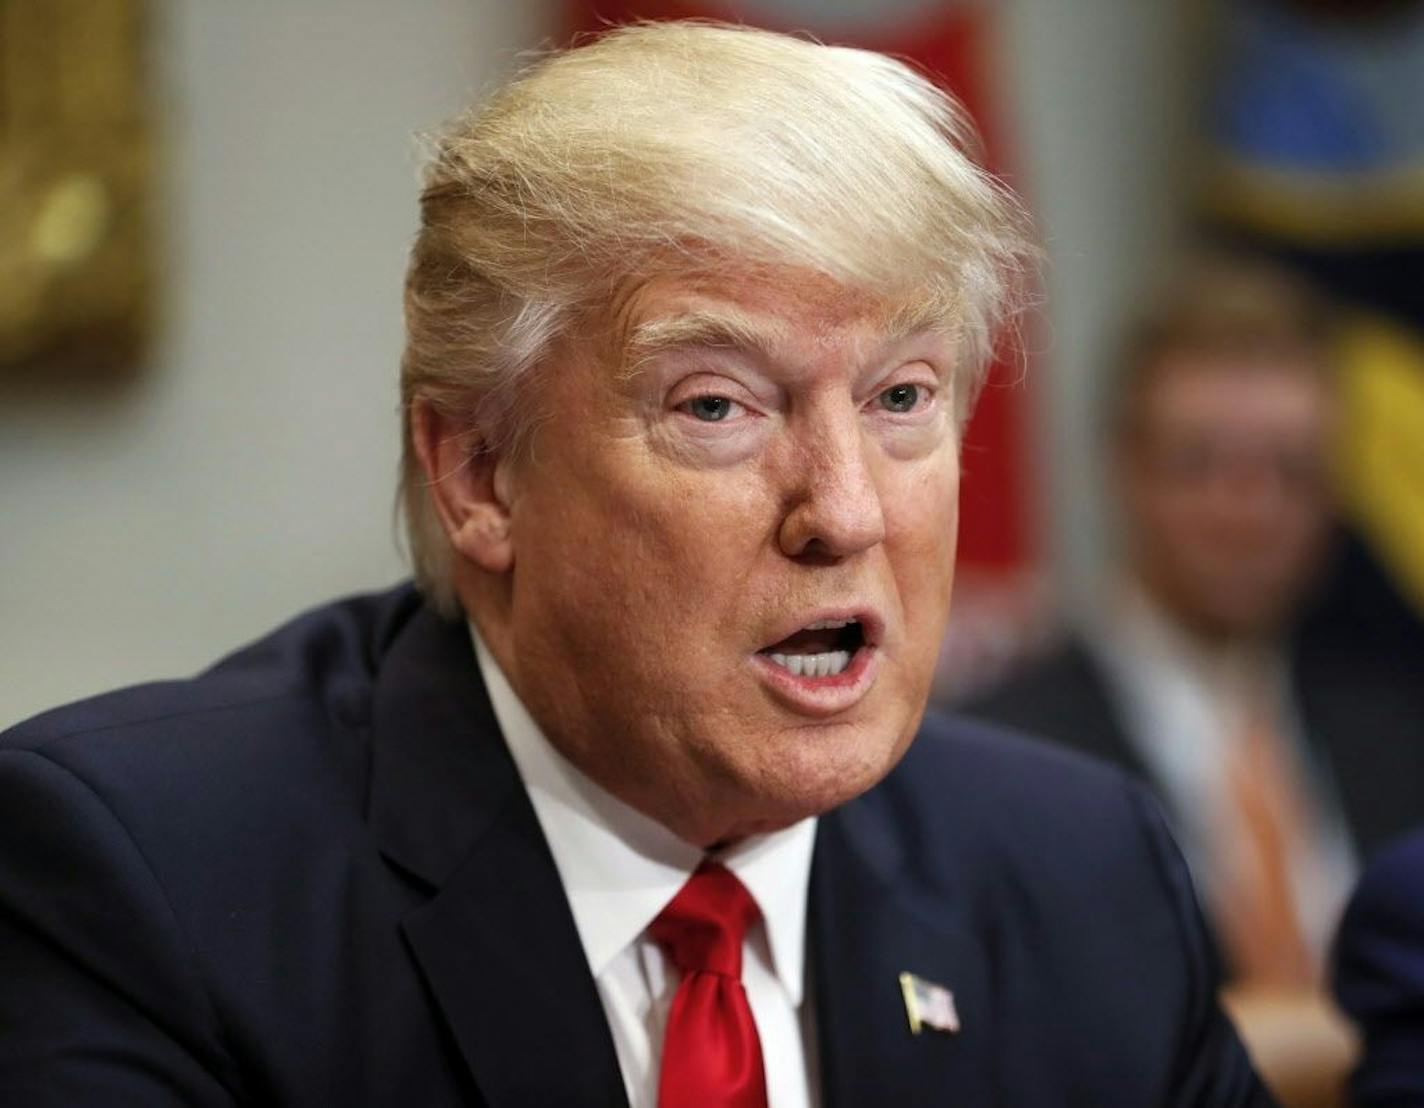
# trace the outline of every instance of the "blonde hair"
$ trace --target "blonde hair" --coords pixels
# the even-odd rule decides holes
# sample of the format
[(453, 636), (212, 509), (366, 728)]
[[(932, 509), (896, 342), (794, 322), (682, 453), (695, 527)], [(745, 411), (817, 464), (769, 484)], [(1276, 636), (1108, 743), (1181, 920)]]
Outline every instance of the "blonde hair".
[(930, 308), (961, 344), (956, 395), (965, 416), (988, 368), (999, 327), (1018, 308), (1033, 257), (1025, 216), (1013, 196), (973, 161), (973, 127), (953, 100), (903, 63), (878, 54), (753, 29), (700, 22), (632, 24), (536, 61), (484, 104), (455, 121), (436, 142), (421, 200), (421, 227), (412, 251), (405, 292), (407, 336), (401, 386), (405, 431), (401, 497), (417, 581), (435, 606), (454, 612), (450, 546), (432, 506), (411, 438), (410, 410), (418, 398), (479, 433), (488, 450), (520, 449), (532, 415), (531, 374), (570, 327), (611, 305), (616, 291), (658, 276), (748, 266), (793, 266), (818, 272), (891, 305), (916, 301)]

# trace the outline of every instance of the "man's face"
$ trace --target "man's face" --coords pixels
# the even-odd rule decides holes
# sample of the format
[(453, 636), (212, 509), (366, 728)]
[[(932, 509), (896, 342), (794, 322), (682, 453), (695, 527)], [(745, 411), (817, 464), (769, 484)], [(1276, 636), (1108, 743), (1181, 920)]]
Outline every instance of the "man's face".
[(949, 607), (957, 523), (958, 435), (953, 412), (951, 342), (925, 330), (896, 334), (882, 308), (790, 271), (771, 278), (654, 281), (631, 296), (607, 334), (566, 343), (541, 388), (544, 413), (526, 458), (511, 471), (512, 581), (500, 659), (520, 695), (557, 748), (604, 787), (701, 845), (785, 824), (834, 806), (873, 785), (897, 762), (919, 725)]
[(1211, 639), (1253, 638), (1274, 632), (1298, 604), (1320, 561), (1331, 516), (1325, 470), (1330, 424), (1330, 398), (1327, 385), (1309, 367), (1287, 361), (1237, 364), (1178, 354), (1157, 367), (1138, 400), (1136, 433), (1130, 435), (1120, 461), (1137, 571), (1151, 593), (1177, 618), (1195, 632)]

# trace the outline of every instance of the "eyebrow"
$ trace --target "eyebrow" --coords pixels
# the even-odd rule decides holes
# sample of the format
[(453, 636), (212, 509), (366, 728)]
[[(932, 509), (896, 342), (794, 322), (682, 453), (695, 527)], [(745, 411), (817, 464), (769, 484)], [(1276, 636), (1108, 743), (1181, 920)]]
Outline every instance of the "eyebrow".
[(883, 327), (882, 341), (888, 346), (914, 336), (925, 333), (953, 334), (956, 329), (952, 320), (948, 319), (945, 307), (938, 299), (920, 298), (904, 304), (889, 316)]
[(646, 321), (632, 328), (625, 339), (623, 365), (625, 374), (634, 374), (653, 358), (678, 350), (717, 349), (752, 351), (769, 360), (779, 334), (736, 311), (696, 311)]
[[(715, 312), (693, 311), (650, 320), (630, 328), (623, 345), (623, 373), (630, 376), (635, 374), (651, 360), (667, 353), (681, 350), (716, 349), (752, 352), (771, 361), (773, 349), (781, 337), (781, 326), (768, 327), (752, 317), (736, 311), (724, 309)], [(928, 300), (917, 300), (901, 306), (885, 321), (879, 340), (882, 347), (889, 347), (917, 334), (931, 332), (951, 333), (954, 327), (946, 320), (943, 306)]]

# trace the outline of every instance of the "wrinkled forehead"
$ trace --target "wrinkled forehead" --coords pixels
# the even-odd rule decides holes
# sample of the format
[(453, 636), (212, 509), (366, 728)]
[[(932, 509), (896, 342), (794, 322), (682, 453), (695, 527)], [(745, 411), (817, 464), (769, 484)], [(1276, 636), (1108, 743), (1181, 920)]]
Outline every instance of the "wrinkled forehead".
[(662, 275), (620, 287), (605, 315), (611, 355), (628, 371), (662, 350), (678, 346), (723, 346), (767, 350), (891, 341), (919, 332), (953, 333), (953, 310), (942, 298), (908, 289), (886, 294), (847, 286), (808, 268), (749, 268), (719, 272), (700, 271)]

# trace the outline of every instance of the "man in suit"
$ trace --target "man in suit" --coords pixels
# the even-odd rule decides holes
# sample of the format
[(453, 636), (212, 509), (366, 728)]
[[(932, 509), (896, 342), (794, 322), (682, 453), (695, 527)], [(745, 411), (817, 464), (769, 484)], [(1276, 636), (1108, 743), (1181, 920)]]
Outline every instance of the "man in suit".
[(1189, 881), (1151, 802), (1119, 773), (993, 730), (922, 718), (952, 586), (960, 430), (1028, 250), (1014, 201), (964, 155), (958, 111), (928, 83), (893, 60), (766, 33), (696, 24), (636, 26), (541, 61), (446, 133), (430, 167), (407, 286), (405, 503), (418, 585), (318, 609), (191, 681), (128, 690), (43, 716), (11, 732), (0, 755), (0, 1099), (9, 1104), (810, 1104), (1231, 1105), (1268, 1103), (1219, 1008)]
[(1352, 1101), (1361, 1108), (1397, 1108), (1424, 1103), (1424, 831), (1417, 830), (1380, 853), (1367, 868), (1345, 914), (1335, 949), (1335, 992), (1341, 1006), (1357, 1024), (1363, 1037), (1363, 1056), (1351, 1080)]
[(1333, 512), (1326, 476), (1337, 403), (1331, 372), (1326, 311), (1308, 291), (1272, 268), (1215, 255), (1190, 265), (1136, 324), (1106, 401), (1113, 498), (1120, 508), (1125, 542), (1109, 596), (1052, 650), (966, 705), (968, 713), (1045, 735), (1125, 766), (1150, 781), (1161, 795), (1214, 917), (1225, 963), (1237, 982), (1275, 988), (1311, 987), (1320, 978), (1325, 950), (1354, 877), (1355, 857), (1423, 817), (1424, 699), (1406, 652), (1353, 635), (1349, 621), (1323, 605), (1312, 612), (1311, 595), (1326, 565)]
[(1305, 616), (1327, 559), (1332, 512), (1325, 476), (1337, 400), (1330, 372), (1326, 314), (1309, 292), (1279, 273), (1243, 259), (1201, 258), (1166, 289), (1131, 334), (1109, 396), (1106, 422), (1115, 498), (1124, 522), (1124, 550), (1108, 596), (1052, 649), (964, 707), (977, 717), (1039, 733), (1126, 767), (1152, 784), (1164, 802), (1214, 923), (1215, 946), (1231, 981), (1226, 1000), (1264, 1073), (1287, 1103), (1315, 1103), (1305, 1090), (1333, 1086), (1347, 1066), (1353, 1044), (1322, 989), (1326, 949), (1353, 879), (1356, 855), (1424, 816), (1424, 702), (1409, 651), (1360, 637), (1353, 625), (1363, 612), (1339, 614), (1324, 604)]

